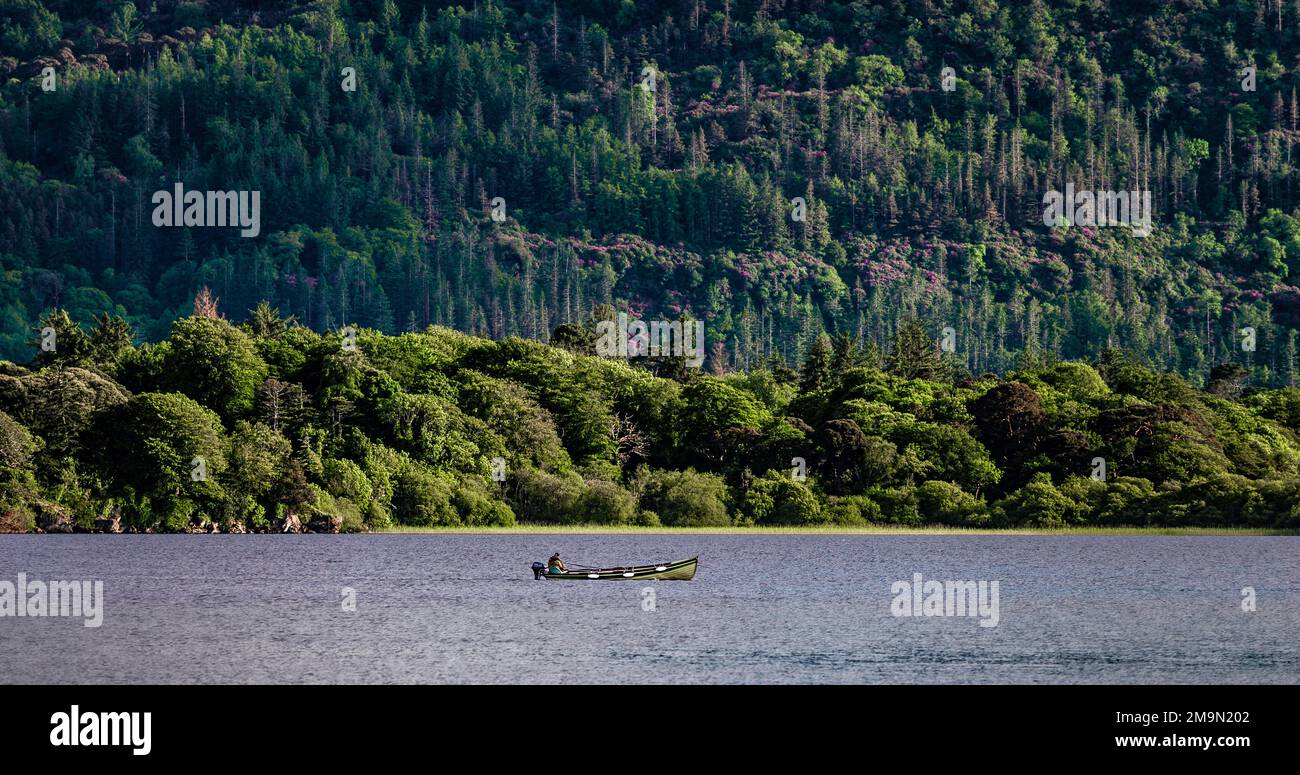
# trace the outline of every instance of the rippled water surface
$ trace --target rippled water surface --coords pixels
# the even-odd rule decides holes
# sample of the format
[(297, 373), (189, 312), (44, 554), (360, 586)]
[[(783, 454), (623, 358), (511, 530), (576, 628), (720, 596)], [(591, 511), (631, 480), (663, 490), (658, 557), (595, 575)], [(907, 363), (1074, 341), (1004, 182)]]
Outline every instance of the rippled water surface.
[[(72, 618), (0, 618), (0, 682), (346, 682), (753, 682), (1089, 682), (1300, 682), (1300, 537), (813, 535), (437, 535), (348, 536), (0, 536), (0, 579), (103, 580), (105, 622), (95, 630)], [(999, 625), (980, 628), (978, 618), (894, 617), (891, 584), (917, 573), (927, 579), (999, 581)], [(534, 582), (528, 565), (558, 550), (571, 562), (614, 565), (701, 556), (694, 582)], [(1242, 611), (1244, 587), (1254, 587), (1257, 611)], [(344, 587), (355, 589), (356, 611), (342, 610)]]

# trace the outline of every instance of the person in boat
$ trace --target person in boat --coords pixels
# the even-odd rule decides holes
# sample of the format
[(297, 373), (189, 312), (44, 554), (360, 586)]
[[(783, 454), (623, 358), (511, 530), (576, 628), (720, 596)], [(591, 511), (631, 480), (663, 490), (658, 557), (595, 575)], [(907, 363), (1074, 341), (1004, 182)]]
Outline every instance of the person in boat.
[(548, 562), (548, 573), (553, 574), (558, 574), (566, 572), (567, 569), (558, 552), (557, 552), (551, 556)]

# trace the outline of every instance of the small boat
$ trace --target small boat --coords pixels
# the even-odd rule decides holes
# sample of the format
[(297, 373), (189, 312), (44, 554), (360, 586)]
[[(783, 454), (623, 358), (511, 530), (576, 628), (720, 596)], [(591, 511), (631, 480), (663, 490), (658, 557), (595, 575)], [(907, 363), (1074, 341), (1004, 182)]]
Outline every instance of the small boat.
[(539, 570), (540, 563), (534, 563), (535, 578), (544, 578), (552, 580), (690, 580), (694, 577), (698, 563), (698, 556), (686, 560), (648, 565), (611, 568), (571, 568), (565, 572), (554, 574), (546, 572), (544, 564)]

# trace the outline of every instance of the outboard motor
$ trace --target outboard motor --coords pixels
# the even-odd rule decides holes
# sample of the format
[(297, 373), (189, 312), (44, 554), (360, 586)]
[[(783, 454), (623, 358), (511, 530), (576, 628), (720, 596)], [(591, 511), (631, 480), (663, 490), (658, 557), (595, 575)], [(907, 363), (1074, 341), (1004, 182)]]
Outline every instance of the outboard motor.
[(541, 562), (534, 562), (531, 567), (534, 574), (535, 580), (541, 580), (546, 571), (546, 565)]

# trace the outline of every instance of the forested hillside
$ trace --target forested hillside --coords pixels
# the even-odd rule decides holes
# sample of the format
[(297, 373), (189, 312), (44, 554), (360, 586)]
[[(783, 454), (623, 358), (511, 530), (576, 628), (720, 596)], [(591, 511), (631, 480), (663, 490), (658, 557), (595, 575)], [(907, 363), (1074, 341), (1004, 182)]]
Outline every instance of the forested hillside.
[[(168, 2), (0, 0), (0, 530), (362, 530), (409, 525), (500, 525), (528, 522), (694, 525), (924, 523), (970, 526), (1163, 525), (1300, 528), (1300, 0), (865, 2), (734, 0), (424, 3), (413, 0)], [(693, 352), (635, 351), (660, 339), (628, 339), (627, 322), (704, 333)]]
[[(390, 335), (440, 325), (499, 340), (514, 335), (545, 341), (560, 324), (581, 322), (601, 303), (645, 317), (691, 316), (705, 321), (711, 369), (722, 372), (779, 360), (801, 364), (822, 332), (854, 336), (883, 350), (906, 319), (955, 331), (953, 357), (974, 374), (1038, 367), (1054, 357), (1093, 359), (1110, 347), (1205, 386), (1213, 366), (1239, 362), (1255, 387), (1295, 384), (1300, 287), (1300, 2), (1289, 0), (863, 2), (740, 0), (424, 3), (415, 0), (151, 2), (0, 0), (0, 357), (28, 362), (39, 317), (57, 307), (85, 325), (102, 312), (121, 316), (143, 341), (160, 341), (206, 285), (236, 322), (264, 298), (318, 332), (356, 323)], [(246, 239), (236, 229), (155, 227), (151, 194), (180, 182), (189, 190), (260, 190), (261, 234)], [(1151, 191), (1153, 232), (1043, 225), (1043, 193), (1065, 188)], [(792, 219), (793, 198), (802, 197), (807, 217)]]

